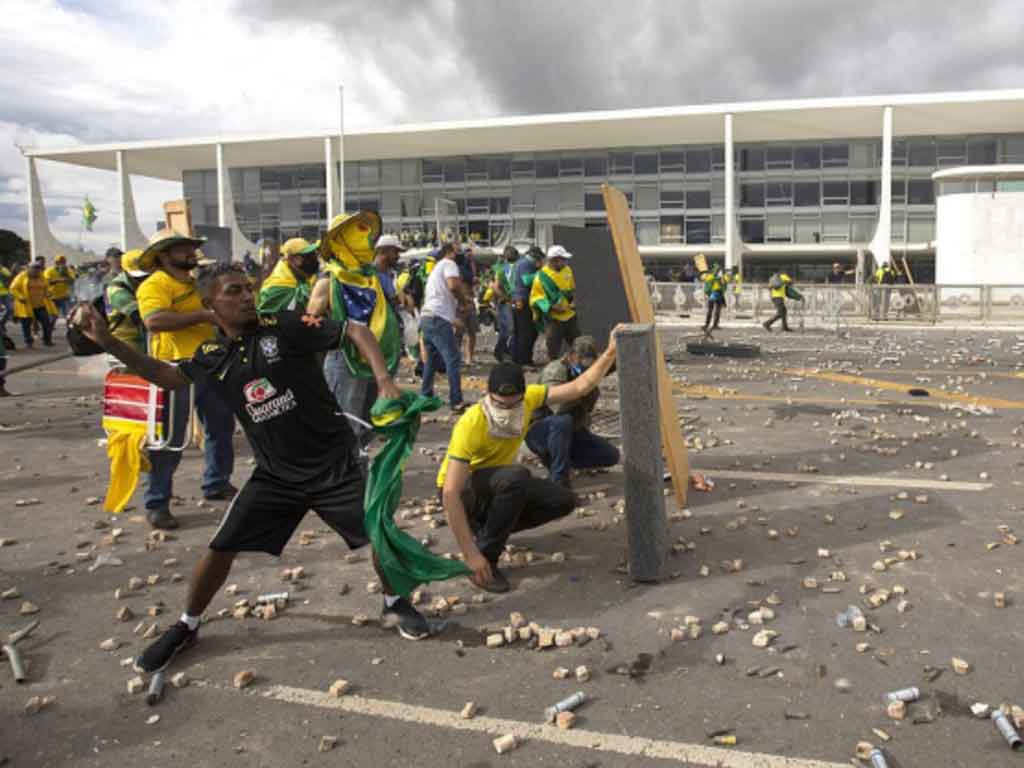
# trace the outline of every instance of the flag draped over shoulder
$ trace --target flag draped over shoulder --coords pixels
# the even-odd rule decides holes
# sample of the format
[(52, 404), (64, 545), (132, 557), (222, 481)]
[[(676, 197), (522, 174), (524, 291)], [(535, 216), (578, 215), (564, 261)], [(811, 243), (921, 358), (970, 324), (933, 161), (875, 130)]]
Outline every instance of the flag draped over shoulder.
[[(402, 342), (398, 320), (391, 305), (387, 300), (373, 264), (374, 246), (380, 234), (381, 222), (379, 215), (371, 211), (336, 216), (321, 246), (325, 269), (330, 275), (330, 307), (332, 319), (341, 322), (354, 322), (367, 326), (377, 340), (389, 372), (397, 370)], [(361, 355), (353, 342), (347, 336), (340, 347), (349, 370), (355, 377), (373, 378), (373, 371), (369, 364)]]
[(443, 403), (437, 398), (406, 391), (400, 399), (378, 399), (371, 410), (371, 420), (377, 433), (383, 436), (386, 442), (371, 464), (365, 495), (365, 526), (382, 571), (390, 587), (398, 594), (406, 597), (419, 585), (427, 582), (444, 580), (470, 574), (468, 567), (459, 560), (448, 560), (432, 553), (395, 524), (394, 515), (402, 496), (402, 474), (419, 430), (421, 413), (438, 410)]
[(542, 323), (549, 319), (564, 321), (572, 317), (576, 313), (572, 306), (575, 286), (572, 271), (568, 266), (557, 272), (546, 267), (536, 272), (530, 291), (529, 303), (537, 320)]
[(309, 300), (315, 276), (299, 280), (286, 259), (281, 258), (271, 273), (263, 282), (260, 288), (258, 303), (258, 310), (262, 313), (271, 313), (285, 310), (304, 311)]

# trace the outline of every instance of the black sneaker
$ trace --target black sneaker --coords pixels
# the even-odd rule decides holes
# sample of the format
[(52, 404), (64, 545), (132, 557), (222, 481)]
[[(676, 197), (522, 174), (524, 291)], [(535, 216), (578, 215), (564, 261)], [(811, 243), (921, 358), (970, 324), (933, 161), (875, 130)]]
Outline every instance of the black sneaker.
[(191, 631), (184, 622), (178, 621), (167, 630), (140, 655), (136, 659), (133, 665), (134, 670), (141, 674), (151, 674), (166, 668), (177, 654), (187, 649), (196, 643), (198, 639), (198, 628)]
[(208, 501), (216, 501), (231, 500), (238, 492), (238, 488), (229, 483), (219, 489), (214, 490), (204, 494), (204, 499)]
[(501, 594), (511, 591), (511, 585), (504, 573), (498, 568), (496, 563), (491, 563), (492, 578), (487, 584), (477, 587), (490, 593)]
[(406, 598), (402, 597), (390, 607), (385, 603), (381, 613), (381, 626), (387, 628), (395, 627), (403, 638), (411, 640), (420, 640), (429, 636), (430, 628), (428, 621)]
[(179, 527), (179, 521), (166, 509), (154, 509), (146, 511), (146, 518), (153, 529), (172, 530)]

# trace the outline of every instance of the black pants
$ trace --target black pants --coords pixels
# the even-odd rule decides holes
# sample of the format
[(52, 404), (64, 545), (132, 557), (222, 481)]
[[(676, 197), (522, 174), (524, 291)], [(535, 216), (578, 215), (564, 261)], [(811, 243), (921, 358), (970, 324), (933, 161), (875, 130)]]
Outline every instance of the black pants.
[(33, 320), (38, 321), (42, 330), (44, 343), (49, 346), (52, 342), (52, 319), (44, 306), (32, 310), (34, 318), (21, 318), (21, 322), (24, 339), (26, 346), (33, 344), (32, 328)]
[(559, 359), (563, 353), (563, 346), (570, 347), (576, 338), (580, 336), (578, 317), (574, 315), (567, 320), (563, 321), (548, 319), (545, 328), (545, 341), (549, 360), (553, 361)]
[(570, 514), (576, 504), (573, 492), (549, 480), (534, 477), (526, 467), (519, 464), (476, 470), (463, 492), (462, 497), (480, 551), (491, 563), (496, 563), (512, 533), (537, 527)]
[(776, 310), (776, 314), (764, 324), (766, 328), (770, 328), (777, 321), (781, 319), (783, 331), (790, 331), (787, 320), (788, 311), (784, 299), (779, 297), (773, 297), (772, 300)]
[(534, 323), (532, 311), (528, 305), (521, 308), (514, 308), (514, 323), (513, 360), (520, 365), (533, 365), (533, 351), (537, 337), (537, 331)]
[(717, 329), (719, 325), (720, 316), (724, 300), (720, 301), (713, 301), (709, 299), (707, 304), (706, 317), (704, 329)]

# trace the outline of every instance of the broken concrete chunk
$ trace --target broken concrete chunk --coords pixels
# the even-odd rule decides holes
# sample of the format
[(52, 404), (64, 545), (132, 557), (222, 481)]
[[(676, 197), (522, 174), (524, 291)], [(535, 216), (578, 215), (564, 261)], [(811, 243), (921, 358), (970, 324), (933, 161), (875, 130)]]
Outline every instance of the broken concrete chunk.
[(334, 736), (326, 735), (322, 736), (318, 745), (318, 751), (321, 753), (325, 753), (334, 749), (337, 745), (338, 741), (338, 737)]
[(573, 635), (569, 632), (561, 631), (556, 633), (554, 640), (555, 646), (562, 648), (571, 646), (574, 642)]
[(767, 648), (778, 636), (778, 632), (768, 629), (757, 632), (752, 639), (752, 646), (760, 648)]
[(173, 688), (179, 689), (187, 687), (189, 683), (189, 678), (185, 672), (179, 672), (170, 677), (169, 681)]
[(552, 674), (553, 678), (557, 680), (564, 680), (568, 678), (570, 673), (569, 669), (565, 667), (556, 667)]
[(470, 701), (465, 704), (460, 713), (460, 717), (463, 719), (472, 719), (477, 715), (478, 708), (475, 702)]
[(890, 701), (887, 705), (887, 715), (894, 720), (900, 721), (906, 718), (907, 706), (905, 702), (901, 701)]
[(729, 626), (728, 622), (721, 621), (716, 623), (712, 626), (711, 630), (713, 634), (718, 635), (726, 634), (729, 630)]
[(350, 691), (351, 686), (350, 682), (344, 679), (337, 679), (329, 687), (329, 693), (336, 698), (340, 698)]
[(118, 621), (124, 622), (133, 621), (134, 615), (129, 606), (121, 606), (116, 613), (115, 616)]
[(954, 672), (959, 675), (966, 675), (970, 671), (971, 667), (967, 661), (956, 657), (951, 658), (951, 664)]
[(116, 651), (121, 645), (120, 639), (114, 638), (113, 636), (102, 641), (99, 645), (100, 649), (104, 651)]
[(1006, 597), (1005, 593), (1001, 592), (995, 592), (993, 596), (993, 603), (995, 608), (1000, 609), (1005, 608), (1007, 604)]
[(486, 644), (487, 648), (499, 648), (505, 644), (505, 638), (503, 633), (495, 633), (487, 635)]
[(493, 740), (493, 744), (495, 751), (499, 754), (503, 754), (511, 751), (517, 748), (518, 743), (514, 734), (507, 734)]
[(575, 677), (578, 682), (588, 682), (591, 678), (591, 673), (588, 667), (584, 665), (576, 666), (575, 673)]
[(16, 588), (12, 587), (0, 593), (0, 598), (7, 600), (12, 600), (21, 597), (20, 591)]
[(142, 677), (137, 676), (130, 679), (127, 683), (127, 689), (129, 694), (136, 694), (141, 692), (145, 687), (145, 683)]
[(39, 613), (40, 609), (37, 605), (29, 601), (24, 601), (19, 608), (19, 615), (31, 615)]
[(233, 679), (233, 684), (236, 689), (242, 689), (252, 684), (255, 679), (255, 673), (250, 670), (243, 670), (237, 673), (236, 673)]
[(24, 711), (26, 715), (35, 715), (56, 701), (56, 696), (32, 696), (26, 703), (24, 707)]
[(576, 717), (572, 711), (564, 711), (558, 713), (555, 720), (556, 726), (562, 730), (568, 730), (574, 727)]

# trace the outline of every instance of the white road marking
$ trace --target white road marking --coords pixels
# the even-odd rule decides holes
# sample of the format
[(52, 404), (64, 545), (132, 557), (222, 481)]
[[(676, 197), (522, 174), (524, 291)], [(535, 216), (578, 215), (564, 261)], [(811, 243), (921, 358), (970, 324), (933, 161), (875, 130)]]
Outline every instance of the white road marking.
[(779, 473), (703, 468), (693, 468), (712, 478), (759, 480), (769, 482), (795, 482), (804, 484), (843, 485), (858, 487), (881, 487), (930, 489), (935, 490), (980, 492), (993, 488), (992, 483), (947, 481), (907, 477), (873, 476), (838, 476), (807, 473)]
[(511, 733), (520, 741), (542, 741), (556, 745), (624, 755), (673, 760), (692, 765), (719, 768), (848, 768), (847, 764), (756, 753), (670, 741), (577, 729), (562, 731), (553, 726), (482, 716), (467, 720), (461, 718), (459, 712), (350, 695), (336, 698), (326, 692), (279, 685), (275, 685), (262, 692), (263, 697), (279, 701), (407, 722), (416, 724), (484, 734), (494, 737)]

